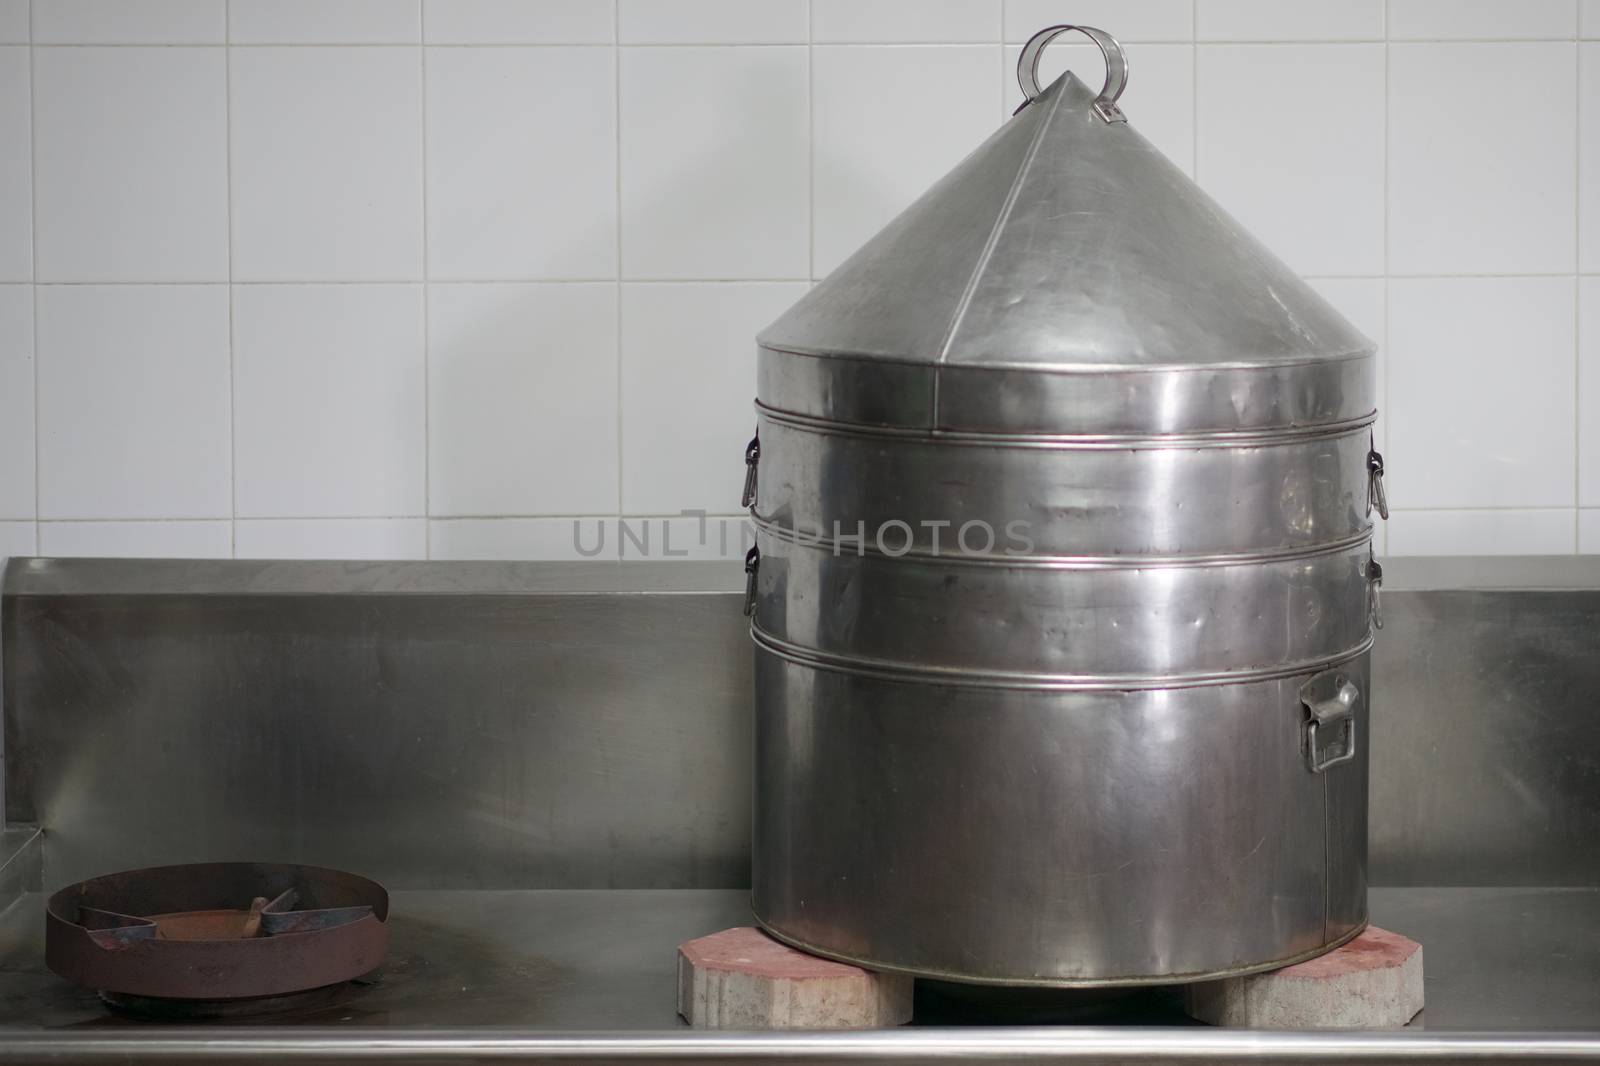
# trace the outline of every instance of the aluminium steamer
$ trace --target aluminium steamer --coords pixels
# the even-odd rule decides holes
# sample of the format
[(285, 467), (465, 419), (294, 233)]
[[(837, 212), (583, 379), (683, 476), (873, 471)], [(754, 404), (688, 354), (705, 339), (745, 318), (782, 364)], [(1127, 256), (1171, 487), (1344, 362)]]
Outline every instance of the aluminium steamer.
[[(1381, 457), (1373, 450), (1374, 347), (1128, 125), (1116, 102), (1127, 77), (1122, 48), (1102, 30), (1053, 26), (1028, 42), (1018, 69), (1027, 101), (1010, 121), (759, 337), (758, 437), (748, 446), (746, 496), (758, 533), (747, 567), (758, 669), (753, 909), (771, 934), (810, 952), (884, 970), (978, 983), (1079, 986), (1189, 981), (1276, 967), (1330, 950), (1365, 927), (1369, 657), (1381, 571), (1371, 553), (1372, 511), (1384, 512)], [(1107, 84), (1098, 95), (1069, 73), (1041, 92), (1036, 69), (1043, 46), (1070, 28), (1088, 34), (1106, 58)]]

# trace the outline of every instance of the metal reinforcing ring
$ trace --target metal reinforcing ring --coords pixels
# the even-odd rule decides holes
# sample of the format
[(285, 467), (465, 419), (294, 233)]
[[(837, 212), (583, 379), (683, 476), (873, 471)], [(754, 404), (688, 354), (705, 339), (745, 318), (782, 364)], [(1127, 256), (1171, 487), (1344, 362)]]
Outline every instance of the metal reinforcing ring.
[(1068, 32), (1079, 32), (1090, 38), (1100, 50), (1106, 65), (1106, 77), (1103, 87), (1092, 104), (1096, 112), (1106, 123), (1124, 123), (1127, 119), (1116, 103), (1126, 87), (1128, 72), (1127, 57), (1120, 43), (1107, 32), (1089, 26), (1058, 25), (1043, 29), (1031, 37), (1022, 49), (1018, 64), (1018, 81), (1025, 98), (1019, 110), (1035, 100), (1041, 93), (1038, 77), (1038, 66), (1043, 49), (1057, 37)]

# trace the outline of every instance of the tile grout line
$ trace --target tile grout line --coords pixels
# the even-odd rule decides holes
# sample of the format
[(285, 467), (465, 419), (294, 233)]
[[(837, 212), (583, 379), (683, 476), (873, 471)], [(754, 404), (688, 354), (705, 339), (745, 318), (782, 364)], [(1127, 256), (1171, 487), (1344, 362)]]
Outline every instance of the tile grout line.
[(988, 46), (992, 47), (999, 61), (1001, 77), (996, 92), (996, 113), (998, 117), (997, 129), (1005, 125), (1009, 118), (1006, 112), (1005, 103), (1006, 84), (1005, 79), (1005, 46), (996, 42), (988, 42)]
[[(1007, 45), (1006, 24), (1011, 11), (1012, 0), (1001, 0), (1001, 23), (999, 36), (1000, 46), (1001, 90), (1001, 122), (1007, 122), (1011, 116), (1007, 112), (1006, 102), (1010, 84), (1015, 76), (1007, 57)], [(1018, 63), (1020, 67), (1020, 54)]]
[[(1389, 251), (1390, 239), (1389, 229), (1391, 144), (1392, 129), (1391, 118), (1391, 53), (1388, 41), (1389, 15), (1389, 0), (1383, 0), (1382, 13), (1384, 36), (1384, 102), (1382, 150), (1383, 154), (1383, 185), (1382, 244), (1381, 255), (1383, 278), (1382, 366), (1383, 372), (1379, 385), (1385, 430), (1384, 451), (1392, 452), (1392, 443), (1387, 434), (1389, 405), (1391, 401), (1390, 382), (1393, 353), (1390, 347), (1391, 290)], [(1382, 544), (1385, 555), (1390, 554), (1388, 519), (1383, 519)]]
[(808, 218), (807, 235), (808, 253), (807, 278), (815, 278), (816, 178), (815, 125), (816, 101), (814, 7), (812, 0), (806, 0), (807, 38), (806, 44), (807, 52), (807, 204)]
[(1574, 181), (1573, 204), (1574, 208), (1573, 279), (1573, 411), (1574, 415), (1573, 534), (1573, 554), (1581, 554), (1583, 549), (1581, 528), (1583, 440), (1582, 401), (1582, 271), (1581, 233), (1582, 206), (1583, 80), (1582, 44), (1575, 40), (1573, 58), (1574, 70)]
[[(431, 415), (432, 401), (431, 378), (431, 271), (429, 259), (428, 174), (428, 49), (423, 24), (425, 6), (419, 2), (419, 101), (420, 185), (422, 278), (421, 293), (423, 430), (423, 452), (422, 456), (424, 497), (422, 510), (425, 516), (431, 514)], [(432, 558), (431, 524), (424, 516), (424, 559)]]
[(994, 0), (994, 7), (996, 22), (993, 26), (993, 37), (982, 40), (982, 44), (992, 44), (996, 47), (1000, 61), (1001, 77), (999, 92), (999, 121), (1003, 125), (1009, 117), (1006, 112), (1005, 47), (1005, 14), (1006, 0)]
[(1000, 97), (999, 120), (1000, 124), (1004, 125), (1008, 117), (1005, 110), (1006, 90), (1006, 47), (1004, 43), (1004, 17), (1006, 0), (999, 0), (1001, 24), (998, 36), (1000, 87)]
[[(313, 287), (358, 286), (438, 285), (580, 285), (613, 284), (620, 280), (615, 277), (462, 278), (458, 279), (407, 277), (384, 279), (360, 279), (234, 280), (232, 287)], [(1318, 281), (1508, 279), (1562, 279), (1574, 277), (1572, 270), (1541, 272), (1370, 273), (1366, 274), (1308, 273), (1300, 276), (1305, 280)], [(34, 284), (42, 288), (98, 287), (179, 287), (194, 288), (230, 285), (227, 279), (192, 280), (88, 281), (30, 281), (23, 279), (0, 284)], [(619, 279), (625, 284), (650, 285), (714, 284), (768, 284), (807, 283), (813, 280), (803, 276), (783, 277), (630, 277)], [(1578, 276), (1587, 278), (1600, 277), (1600, 270), (1579, 272)]]
[(224, 7), (225, 25), (223, 50), (225, 69), (224, 115), (225, 119), (225, 177), (228, 337), (229, 443), (229, 480), (230, 502), (229, 556), (237, 559), (237, 484), (238, 480), (237, 451), (236, 342), (233, 278), (234, 243), (233, 224), (233, 184), (232, 167), (233, 145), (232, 123), (231, 30), (231, 0), (226, 0)]
[(994, 37), (978, 42), (987, 45), (994, 45), (1000, 59), (1000, 125), (1005, 125), (1006, 119), (1011, 116), (1005, 114), (1005, 0), (995, 0), (995, 14)]
[(622, 89), (621, 66), (623, 52), (620, 39), (620, 0), (611, 0), (612, 28), (614, 152), (614, 268), (615, 273), (614, 306), (615, 319), (613, 364), (616, 370), (614, 396), (617, 512), (622, 513), (624, 493), (624, 351), (623, 236)]
[(37, 141), (38, 113), (36, 78), (36, 55), (34, 49), (34, 0), (29, 0), (28, 19), (29, 106), (30, 198), (30, 268), (31, 352), (33, 397), (34, 535), (34, 555), (41, 554), (42, 528), (41, 492), (42, 468), (40, 459), (41, 451), (40, 359), (38, 293), (38, 243), (39, 221), (37, 203), (39, 186)]
[[(309, 278), (264, 280), (235, 280), (232, 284), (237, 287), (304, 287), (412, 285), (426, 283), (437, 285), (522, 285), (611, 284), (620, 280), (615, 276), (577, 277), (544, 277), (428, 278), (412, 276), (374, 279)], [(146, 280), (130, 281), (108, 280), (38, 282), (43, 287), (159, 287), (165, 286), (194, 287), (229, 285), (228, 280), (211, 278), (191, 280)], [(805, 282), (806, 277), (633, 277), (619, 279), (629, 284), (693, 284), (754, 282), (765, 283)], [(0, 284), (29, 284), (25, 280)], [(1570, 272), (1562, 272), (1561, 276), (1568, 276)]]
[[(1600, 40), (1600, 37), (1576, 37), (1568, 35), (1533, 37), (1436, 37), (1396, 38), (1378, 37), (1264, 38), (1127, 37), (1118, 39), (1125, 45), (1133, 44), (1180, 47), (1195, 43), (1239, 46), (1397, 44), (1534, 44)], [(572, 48), (602, 49), (619, 46), (614, 42), (583, 40), (544, 40), (540, 41), (455, 42), (425, 42), (425, 46), (452, 49), (539, 49)], [(417, 41), (249, 41), (233, 42), (233, 47), (325, 49), (329, 48), (396, 49), (420, 47)], [(126, 48), (195, 49), (220, 47), (229, 42), (114, 41), (110, 42), (43, 42), (35, 46), (48, 49), (122, 49)], [(704, 41), (629, 42), (619, 47), (651, 49), (760, 48), (790, 48), (808, 43), (804, 41), (746, 41), (708, 40)], [(828, 47), (857, 48), (955, 48), (994, 43), (984, 37), (961, 40), (933, 41), (882, 40), (833, 40), (817, 42)], [(1026, 39), (1001, 39), (1002, 46), (1022, 45)]]

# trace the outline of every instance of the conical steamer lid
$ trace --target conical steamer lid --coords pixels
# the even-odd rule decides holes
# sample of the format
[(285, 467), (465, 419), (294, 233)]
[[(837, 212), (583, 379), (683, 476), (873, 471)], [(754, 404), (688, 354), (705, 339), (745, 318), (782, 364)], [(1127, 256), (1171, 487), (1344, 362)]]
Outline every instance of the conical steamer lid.
[(1243, 431), (1359, 422), (1373, 415), (1373, 345), (1144, 138), (1116, 107), (1127, 70), (1121, 47), (1103, 31), (1084, 29), (1107, 57), (1108, 85), (1098, 95), (1069, 71), (1041, 93), (1033, 76), (1040, 50), (1055, 35), (1076, 27), (1055, 27), (1036, 36), (1024, 50), (1020, 76), (1028, 102), (997, 132), (760, 335), (759, 402), (768, 409), (832, 420), (938, 430), (1088, 435)]

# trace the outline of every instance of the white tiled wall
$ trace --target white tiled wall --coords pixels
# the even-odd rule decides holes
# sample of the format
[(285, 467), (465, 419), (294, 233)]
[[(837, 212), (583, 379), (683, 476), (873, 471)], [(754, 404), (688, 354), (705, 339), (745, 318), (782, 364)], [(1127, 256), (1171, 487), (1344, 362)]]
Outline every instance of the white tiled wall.
[[(1390, 553), (1600, 552), (1600, 0), (268, 0), (0, 0), (0, 553), (309, 557), (551, 557), (742, 553), (736, 510), (754, 381), (751, 336), (1004, 120), (1018, 100), (1012, 69), (1020, 45), (1037, 27), (1072, 21), (1107, 27), (1127, 43), (1133, 75), (1123, 102), (1132, 122), (1378, 341), (1394, 517), (1383, 534)], [(1045, 63), (1100, 76), (1093, 46), (1062, 43)]]

